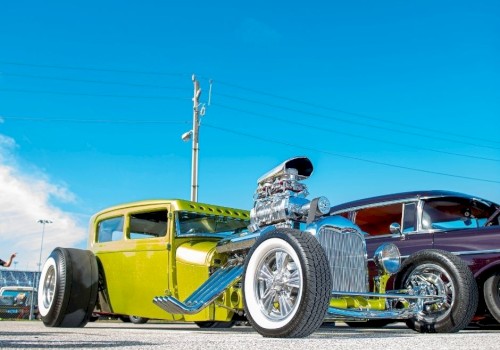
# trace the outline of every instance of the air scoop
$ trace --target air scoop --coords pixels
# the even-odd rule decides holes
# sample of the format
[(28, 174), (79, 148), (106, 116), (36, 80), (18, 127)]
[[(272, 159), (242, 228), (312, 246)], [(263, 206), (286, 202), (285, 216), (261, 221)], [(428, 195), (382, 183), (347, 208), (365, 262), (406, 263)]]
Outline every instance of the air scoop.
[(270, 171), (262, 176), (257, 181), (258, 185), (262, 185), (265, 183), (274, 181), (277, 178), (281, 177), (285, 175), (293, 175), (297, 176), (296, 180), (301, 180), (306, 179), (312, 174), (313, 170), (313, 166), (311, 161), (306, 157), (295, 157), (287, 160)]

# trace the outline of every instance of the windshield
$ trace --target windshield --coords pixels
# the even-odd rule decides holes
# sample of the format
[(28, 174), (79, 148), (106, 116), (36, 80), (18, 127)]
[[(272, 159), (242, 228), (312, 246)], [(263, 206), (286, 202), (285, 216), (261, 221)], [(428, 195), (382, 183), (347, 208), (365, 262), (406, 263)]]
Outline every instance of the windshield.
[(496, 207), (492, 204), (481, 200), (470, 198), (463, 198), (458, 197), (454, 198), (438, 198), (430, 199), (424, 202), (422, 217), (422, 229), (462, 229), (483, 227), (486, 223), (488, 219), (495, 211)]
[(177, 236), (196, 235), (196, 236), (207, 235), (221, 237), (225, 237), (232, 234), (241, 232), (247, 229), (249, 222), (245, 220), (224, 216), (217, 216), (197, 213), (180, 211), (176, 213), (177, 221)]

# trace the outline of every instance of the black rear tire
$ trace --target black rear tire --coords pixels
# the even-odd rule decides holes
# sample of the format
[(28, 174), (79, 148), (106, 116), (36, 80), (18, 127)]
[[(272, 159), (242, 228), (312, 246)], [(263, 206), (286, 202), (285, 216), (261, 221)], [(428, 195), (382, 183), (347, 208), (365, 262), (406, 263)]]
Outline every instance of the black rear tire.
[(96, 259), (92, 251), (59, 247), (54, 249), (44, 264), (41, 274), (39, 286), (38, 301), (39, 310), (43, 323), (49, 327), (83, 327), (90, 319), (97, 301), (98, 283), (98, 269)]
[(448, 333), (457, 332), (465, 328), (471, 321), (476, 311), (478, 303), (478, 289), (474, 277), (466, 263), (458, 257), (446, 251), (440, 250), (428, 249), (416, 253), (408, 258), (402, 265), (401, 272), (397, 275), (395, 283), (396, 287), (402, 289), (408, 288), (422, 291), (428, 294), (446, 294), (446, 299), (444, 303), (427, 304), (422, 312), (413, 318), (406, 321), (408, 327), (422, 333)]
[(485, 302), (489, 312), (494, 317), (496, 321), (500, 323), (500, 273), (497, 272), (489, 277), (485, 282), (483, 288), (483, 293)]
[(149, 318), (147, 318), (136, 316), (130, 316), (130, 322), (132, 322), (134, 324), (144, 324), (148, 322), (149, 320)]

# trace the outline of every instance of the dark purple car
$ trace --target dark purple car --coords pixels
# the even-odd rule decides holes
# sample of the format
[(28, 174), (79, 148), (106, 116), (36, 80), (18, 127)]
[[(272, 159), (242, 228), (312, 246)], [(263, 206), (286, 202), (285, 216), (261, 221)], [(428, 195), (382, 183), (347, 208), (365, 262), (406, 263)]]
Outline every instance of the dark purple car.
[[(331, 208), (330, 214), (343, 216), (353, 221), (367, 234), (366, 239), (368, 257), (373, 256), (375, 249), (385, 242), (397, 244), (403, 259), (402, 270), (394, 277), (392, 286), (396, 289), (411, 288), (410, 276), (415, 273), (420, 273), (424, 278), (438, 281), (442, 286), (440, 293), (445, 292), (450, 296), (449, 303), (454, 307), (465, 307), (458, 298), (453, 298), (453, 293), (461, 282), (454, 279), (453, 273), (422, 257), (406, 258), (410, 255), (424, 249), (436, 249), (448, 251), (458, 256), (466, 262), (475, 277), (478, 289), (479, 304), (473, 321), (480, 325), (500, 322), (500, 205), (487, 200), (461, 193), (446, 191), (417, 191), (380, 196), (354, 201), (338, 205)], [(365, 324), (348, 322), (352, 326), (382, 326), (391, 322), (388, 320), (376, 320)], [(440, 318), (449, 317), (449, 314), (438, 314), (431, 310), (421, 317)], [(375, 265), (370, 263), (370, 275), (375, 275)]]

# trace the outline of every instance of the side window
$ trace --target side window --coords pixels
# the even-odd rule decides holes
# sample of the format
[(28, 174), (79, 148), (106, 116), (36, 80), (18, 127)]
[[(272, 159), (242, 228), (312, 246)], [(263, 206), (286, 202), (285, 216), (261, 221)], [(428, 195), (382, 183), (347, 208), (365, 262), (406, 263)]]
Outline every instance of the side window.
[(343, 212), (336, 215), (338, 215), (343, 217), (347, 219), (351, 218), (349, 217), (350, 215), (349, 216), (350, 212), (349, 211), (345, 211), (347, 212)]
[(393, 223), (401, 223), (402, 217), (403, 205), (400, 203), (389, 205), (362, 209), (358, 210), (355, 217), (355, 222), (362, 230), (370, 235), (377, 235), (390, 234), (390, 225)]
[(473, 199), (457, 197), (452, 197), (448, 198), (440, 198), (430, 199), (424, 203), (422, 218), (422, 229), (460, 229), (481, 227), (492, 213), (493, 208), (485, 203)]
[(416, 203), (408, 203), (404, 205), (403, 217), (402, 228), (402, 232), (411, 232), (416, 231)]
[(123, 216), (102, 220), (98, 224), (97, 242), (104, 242), (117, 241), (123, 239), (123, 223), (124, 221)]
[(132, 214), (130, 216), (130, 239), (136, 239), (153, 238), (166, 236), (167, 230), (167, 226), (168, 210), (159, 210), (156, 211)]

